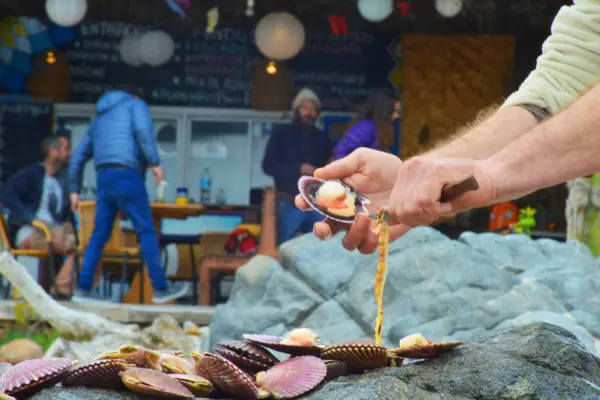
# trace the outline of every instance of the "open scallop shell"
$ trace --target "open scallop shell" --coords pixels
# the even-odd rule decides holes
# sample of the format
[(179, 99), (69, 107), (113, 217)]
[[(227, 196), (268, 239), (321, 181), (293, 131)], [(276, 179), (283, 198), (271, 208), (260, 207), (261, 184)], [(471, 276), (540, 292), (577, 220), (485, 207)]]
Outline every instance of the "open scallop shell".
[(259, 389), (254, 380), (254, 378), (230, 361), (220, 356), (208, 353), (200, 355), (196, 353), (192, 353), (196, 361), (196, 372), (209, 380), (224, 393), (235, 398), (251, 400), (257, 400), (260, 398)]
[(243, 338), (248, 341), (268, 348), (277, 351), (295, 356), (309, 355), (316, 356), (320, 356), (323, 346), (311, 345), (302, 345), (280, 344), (284, 339), (283, 337), (253, 334), (244, 334)]
[(150, 396), (155, 396), (163, 398), (190, 399), (195, 397), (193, 393), (177, 380), (162, 372), (155, 370), (143, 368), (131, 368), (122, 373), (122, 380), (126, 387), (134, 392)]
[(325, 381), (329, 381), (345, 375), (347, 372), (347, 365), (345, 362), (334, 360), (324, 360), (325, 364), (327, 368), (327, 373), (324, 379)]
[(326, 360), (333, 360), (345, 362), (348, 366), (363, 370), (384, 367), (390, 365), (390, 354), (387, 348), (378, 345), (364, 344), (340, 344), (326, 347), (322, 352), (321, 357)]
[(245, 356), (236, 353), (230, 350), (217, 346), (215, 346), (215, 353), (227, 359), (235, 364), (243, 370), (249, 373), (255, 373), (265, 371), (272, 366), (254, 360)]
[(212, 383), (208, 380), (202, 377), (196, 375), (184, 374), (170, 374), (169, 376), (177, 380), (192, 392), (195, 396), (202, 397), (206, 396), (211, 394), (214, 388)]
[(257, 383), (261, 390), (267, 392), (273, 397), (280, 399), (290, 399), (301, 395), (311, 390), (321, 383), (327, 374), (327, 368), (324, 361), (319, 358), (312, 356), (302, 356), (289, 359), (276, 365), (265, 372), (261, 372), (257, 377)]
[[(314, 210), (328, 218), (343, 223), (351, 223), (355, 220), (355, 215), (350, 217), (339, 216), (321, 208), (315, 201), (317, 192), (321, 185), (326, 182), (325, 180), (308, 176), (302, 176), (298, 183), (298, 188), (299, 192), (304, 199)], [(342, 182), (339, 182), (344, 186), (356, 194), (355, 204), (356, 208), (356, 213), (364, 213), (369, 214), (369, 210), (365, 206), (371, 202), (363, 195), (355, 191), (347, 185)]]
[(460, 341), (448, 341), (450, 342), (433, 343), (425, 345), (417, 345), (398, 348), (390, 351), (395, 355), (401, 357), (416, 359), (423, 359), (434, 358), (464, 343)]
[(83, 364), (73, 366), (67, 373), (62, 381), (62, 385), (67, 386), (83, 386), (99, 388), (111, 388), (115, 389), (124, 387), (119, 373), (136, 366), (132, 364), (127, 364), (124, 360), (108, 359), (105, 360), (96, 360)]
[(3, 389), (4, 393), (13, 396), (29, 396), (40, 391), (45, 388), (53, 386), (62, 380), (73, 364), (72, 360), (64, 358), (53, 358), (49, 359), (37, 359), (24, 361), (15, 365), (2, 376)]
[(231, 341), (219, 342), (214, 346), (226, 349), (245, 357), (264, 364), (271, 366), (279, 363), (279, 359), (262, 347), (254, 343), (243, 340), (235, 340)]

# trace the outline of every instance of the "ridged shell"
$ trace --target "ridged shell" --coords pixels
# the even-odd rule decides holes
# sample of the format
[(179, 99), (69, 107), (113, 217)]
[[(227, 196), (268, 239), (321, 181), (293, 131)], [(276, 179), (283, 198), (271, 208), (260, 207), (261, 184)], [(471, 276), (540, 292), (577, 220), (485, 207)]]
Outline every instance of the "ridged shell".
[(140, 368), (144, 368), (153, 369), (158, 371), (162, 371), (162, 368), (159, 362), (161, 358), (161, 353), (157, 351), (147, 349), (141, 346), (129, 345), (122, 345), (119, 349), (101, 354), (96, 358), (97, 360), (106, 359), (121, 359), (128, 363), (133, 364)]
[(270, 365), (271, 366), (279, 363), (279, 359), (267, 350), (257, 344), (243, 340), (237, 340), (233, 341), (217, 342), (215, 346), (221, 347), (264, 364)]
[(230, 361), (220, 356), (208, 353), (204, 353), (197, 359), (196, 372), (209, 380), (224, 393), (238, 399), (257, 400), (260, 398), (258, 385), (257, 387), (252, 376), (242, 370)]
[(280, 344), (285, 339), (277, 336), (250, 334), (243, 334), (244, 339), (251, 342), (268, 348), (277, 351), (295, 356), (309, 355), (316, 356), (320, 356), (323, 346), (303, 345)]
[(324, 379), (325, 381), (329, 381), (345, 375), (347, 372), (347, 365), (345, 362), (334, 360), (325, 360), (325, 364), (327, 368), (327, 373)]
[(388, 351), (385, 347), (377, 345), (359, 344), (340, 344), (338, 345), (328, 346), (322, 352), (321, 357), (326, 360), (335, 360), (347, 363), (349, 366), (361, 369), (373, 369), (387, 366), (389, 363), (389, 358)]
[(131, 391), (146, 395), (165, 398), (186, 399), (190, 399), (195, 397), (192, 392), (177, 380), (162, 372), (154, 370), (142, 368), (131, 368), (122, 373), (122, 381)]
[(390, 351), (400, 357), (410, 358), (417, 359), (424, 359), (433, 358), (437, 357), (443, 353), (448, 351), (464, 343), (460, 341), (450, 341), (448, 342), (434, 343), (426, 345), (419, 345), (407, 347), (399, 348)]
[(99, 388), (123, 388), (120, 373), (134, 366), (122, 360), (96, 360), (80, 365), (76, 365), (69, 369), (62, 382), (63, 386), (83, 386)]
[(195, 396), (201, 397), (211, 394), (214, 389), (213, 385), (210, 381), (205, 378), (196, 375), (186, 374), (170, 374), (169, 376), (177, 380), (191, 391)]
[(162, 371), (168, 374), (190, 374), (194, 373), (195, 369), (194, 363), (180, 356), (174, 355), (172, 354), (162, 353), (159, 362), (162, 368)]
[(327, 368), (324, 361), (314, 356), (302, 356), (289, 359), (276, 365), (265, 372), (256, 377), (260, 388), (265, 390), (278, 399), (290, 399), (301, 395), (311, 390), (321, 383), (327, 374)]
[(243, 370), (250, 373), (255, 373), (265, 371), (271, 367), (270, 365), (264, 364), (241, 355), (227, 349), (215, 346), (215, 353), (227, 359), (232, 362)]
[[(321, 185), (327, 181), (317, 178), (308, 176), (304, 176), (299, 179), (298, 186), (299, 192), (304, 199), (314, 210), (330, 219), (344, 223), (352, 223), (356, 216), (349, 217), (345, 217), (334, 215), (318, 206), (315, 201), (317, 192)], [(369, 202), (365, 197), (358, 193), (356, 193), (356, 199), (355, 204), (357, 213), (362, 212), (369, 213), (369, 212), (366, 206)], [(343, 185), (348, 188), (350, 187), (342, 182), (339, 182)]]
[(73, 364), (72, 360), (64, 358), (54, 358), (50, 359), (43, 359), (27, 360), (15, 365), (2, 376), (3, 390), (6, 394), (13, 396), (28, 396), (38, 392), (45, 388), (53, 386), (61, 381)]

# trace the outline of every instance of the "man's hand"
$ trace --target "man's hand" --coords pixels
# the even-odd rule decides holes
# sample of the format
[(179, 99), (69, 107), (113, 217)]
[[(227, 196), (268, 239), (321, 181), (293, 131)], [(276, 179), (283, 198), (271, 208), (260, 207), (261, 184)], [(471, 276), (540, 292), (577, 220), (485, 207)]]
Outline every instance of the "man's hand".
[(80, 198), (80, 194), (78, 193), (70, 193), (70, 198), (71, 208), (73, 212), (76, 212), (77, 208)]
[(157, 166), (151, 168), (152, 173), (154, 177), (155, 183), (157, 186), (164, 178), (164, 172), (162, 168), (163, 167)]
[[(482, 161), (463, 159), (447, 159), (428, 157), (415, 157), (404, 163), (398, 170), (396, 182), (387, 205), (388, 210), (398, 223), (412, 227), (423, 225), (429, 225), (445, 215), (452, 214), (469, 209), (488, 205), (497, 199), (497, 195), (489, 174), (488, 161)], [(457, 184), (471, 175), (475, 176), (479, 184), (479, 189), (474, 192), (469, 192), (448, 203), (440, 203), (440, 197), (443, 188)]]
[(303, 175), (307, 175), (312, 176), (316, 169), (313, 165), (307, 163), (303, 163), (300, 168), (300, 173)]
[[(354, 189), (362, 193), (372, 201), (370, 212), (375, 212), (388, 204), (389, 197), (396, 181), (397, 172), (402, 164), (401, 160), (396, 156), (383, 152), (365, 148), (359, 148), (347, 156), (315, 171), (315, 177), (323, 179), (340, 179)], [(350, 251), (357, 249), (362, 253), (373, 253), (377, 248), (377, 235), (371, 231), (371, 225), (375, 222), (365, 215), (358, 215), (352, 225), (339, 223), (329, 220), (315, 224), (313, 232), (319, 239), (324, 240), (342, 230), (349, 230), (342, 241), (343, 246)], [(405, 226), (393, 224), (390, 228), (390, 241), (402, 235), (409, 229)], [(308, 211), (309, 207), (301, 196), (297, 196), (295, 202), (297, 207)]]

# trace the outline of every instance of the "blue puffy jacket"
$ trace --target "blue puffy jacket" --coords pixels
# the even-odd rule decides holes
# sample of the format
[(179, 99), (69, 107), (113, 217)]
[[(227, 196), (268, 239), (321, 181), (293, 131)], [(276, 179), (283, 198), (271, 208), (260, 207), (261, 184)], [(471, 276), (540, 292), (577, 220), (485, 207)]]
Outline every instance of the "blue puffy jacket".
[(159, 166), (160, 162), (156, 139), (154, 134), (152, 118), (147, 104), (142, 100), (122, 91), (109, 91), (98, 100), (96, 107), (97, 116), (92, 122), (84, 139), (71, 156), (69, 167), (69, 189), (71, 193), (79, 193), (85, 164), (93, 157), (95, 168), (102, 164), (112, 163), (121, 164), (144, 173), (147, 167)]

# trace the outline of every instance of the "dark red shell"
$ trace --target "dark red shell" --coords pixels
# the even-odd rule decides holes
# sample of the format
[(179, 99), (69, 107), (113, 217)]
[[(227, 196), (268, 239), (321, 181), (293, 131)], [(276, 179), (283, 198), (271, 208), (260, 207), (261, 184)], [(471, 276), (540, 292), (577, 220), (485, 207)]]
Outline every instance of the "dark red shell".
[(398, 348), (390, 351), (395, 355), (400, 357), (416, 359), (426, 359), (438, 357), (443, 353), (449, 351), (462, 344), (464, 342), (458, 341), (451, 341), (449, 342), (433, 343), (425, 345), (417, 345), (408, 347)]
[(254, 380), (254, 378), (230, 361), (218, 355), (208, 353), (204, 353), (197, 359), (196, 372), (210, 381), (224, 393), (238, 399), (257, 400), (260, 398), (259, 393), (259, 389)]
[(277, 351), (295, 356), (311, 355), (318, 357), (320, 356), (323, 348), (323, 346), (307, 345), (299, 345), (281, 344), (284, 338), (276, 336), (251, 334), (244, 334), (243, 336), (245, 340), (268, 348)]
[(104, 360), (95, 360), (87, 363), (73, 366), (67, 373), (62, 382), (63, 386), (83, 386), (99, 388), (112, 388), (114, 389), (123, 388), (123, 384), (121, 378), (120, 373), (134, 366), (122, 360), (110, 359)]
[(321, 383), (327, 374), (327, 368), (324, 361), (319, 358), (312, 356), (300, 356), (291, 358), (274, 366), (264, 373), (257, 375), (257, 382), (261, 389), (265, 390), (277, 399), (289, 399), (297, 397), (313, 389)]
[(215, 344), (216, 348), (221, 347), (261, 363), (272, 366), (280, 362), (279, 359), (267, 350), (255, 343), (243, 340), (236, 340), (232, 341), (219, 342)]
[(254, 374), (258, 372), (265, 371), (271, 367), (270, 365), (264, 364), (239, 354), (227, 349), (215, 346), (215, 353), (227, 359), (232, 362), (245, 371)]
[(135, 392), (150, 396), (155, 396), (163, 398), (190, 399), (196, 397), (190, 390), (177, 380), (162, 372), (155, 370), (143, 368), (131, 368), (122, 373), (122, 381), (126, 387)]
[(326, 360), (333, 360), (345, 362), (350, 367), (354, 367), (351, 369), (373, 369), (388, 366), (390, 365), (390, 353), (385, 346), (364, 344), (340, 344), (326, 347), (323, 351), (321, 357)]
[(27, 360), (15, 365), (2, 376), (3, 392), (12, 396), (29, 396), (40, 391), (45, 388), (53, 386), (60, 382), (67, 373), (73, 364), (72, 360), (64, 358), (54, 358), (50, 359), (43, 359)]
[(329, 381), (345, 375), (347, 372), (347, 365), (345, 362), (334, 360), (325, 360), (325, 364), (327, 368), (327, 373), (324, 379), (325, 381)]

